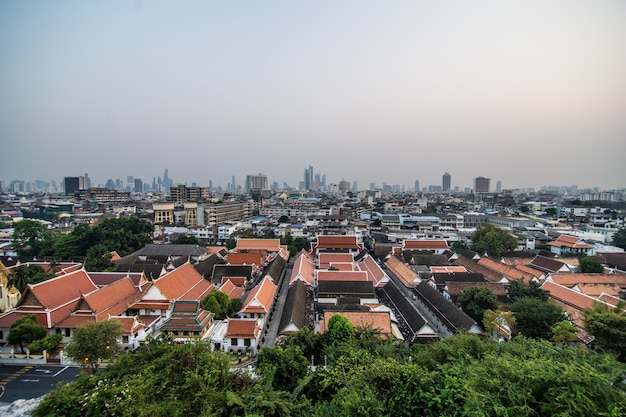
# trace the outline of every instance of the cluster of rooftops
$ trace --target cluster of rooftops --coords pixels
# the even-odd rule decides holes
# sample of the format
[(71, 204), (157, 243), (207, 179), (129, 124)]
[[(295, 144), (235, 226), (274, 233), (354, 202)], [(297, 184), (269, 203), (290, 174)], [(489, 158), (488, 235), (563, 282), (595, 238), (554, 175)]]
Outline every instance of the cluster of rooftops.
[[(539, 283), (550, 295), (550, 301), (561, 306), (577, 329), (580, 342), (589, 343), (593, 338), (584, 331), (582, 311), (597, 302), (615, 306), (626, 289), (625, 254), (606, 254), (604, 274), (584, 274), (579, 272), (577, 258), (561, 258), (548, 253), (536, 255), (524, 252), (513, 252), (497, 260), (469, 251), (460, 255), (451, 251), (443, 239), (405, 239), (377, 258), (357, 235), (319, 235), (308, 250), (302, 250), (290, 260), (288, 249), (277, 239), (239, 239), (235, 248), (229, 251), (224, 247), (200, 247), (193, 245), (149, 245), (126, 257), (115, 256), (116, 272), (89, 272), (80, 263), (64, 262), (57, 264), (7, 257), (0, 259), (2, 286), (0, 325), (0, 342), (5, 342), (11, 325), (25, 315), (34, 314), (48, 332), (61, 334), (67, 343), (75, 328), (90, 322), (118, 320), (123, 328), (122, 344), (130, 350), (162, 332), (179, 342), (201, 339), (220, 350), (254, 353), (260, 348), (305, 327), (321, 332), (325, 331), (333, 314), (342, 314), (357, 327), (371, 328), (382, 335), (411, 343), (427, 342), (462, 330), (482, 334), (481, 326), (458, 307), (457, 299), (467, 287), (481, 286), (489, 289), (503, 305), (508, 301), (508, 285), (514, 280)], [(55, 272), (56, 278), (26, 287), (22, 293), (6, 286), (12, 269), (24, 263), (41, 265), (46, 270)], [(242, 299), (241, 310), (224, 319), (219, 319), (201, 303), (211, 292), (221, 290), (231, 299)], [(556, 240), (568, 244), (585, 244), (565, 236)], [(511, 336), (509, 328), (502, 336)]]

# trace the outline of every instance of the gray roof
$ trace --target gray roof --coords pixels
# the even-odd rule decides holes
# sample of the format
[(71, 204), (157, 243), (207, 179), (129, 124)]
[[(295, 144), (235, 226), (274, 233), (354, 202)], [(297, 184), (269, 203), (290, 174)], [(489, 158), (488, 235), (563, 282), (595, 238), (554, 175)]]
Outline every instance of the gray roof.
[(464, 329), (468, 330), (477, 323), (474, 320), (452, 303), (445, 298), (438, 290), (434, 288), (426, 281), (423, 281), (412, 290), (425, 305), (450, 331), (455, 332)]
[(367, 297), (374, 297), (374, 292), (373, 283), (370, 281), (324, 281), (318, 281), (317, 295), (320, 296), (337, 295)]
[(279, 334), (281, 334), (288, 326), (293, 325), (299, 329), (303, 328), (305, 324), (306, 294), (306, 284), (299, 280), (289, 287), (279, 327)]
[(447, 282), (485, 282), (486, 280), (482, 273), (462, 272), (458, 273), (433, 273), (433, 279), (437, 286), (443, 288)]
[(181, 256), (187, 256), (198, 257), (207, 253), (206, 247), (202, 247), (195, 245), (173, 244), (149, 244), (134, 253), (137, 255), (142, 256), (170, 256), (174, 257)]

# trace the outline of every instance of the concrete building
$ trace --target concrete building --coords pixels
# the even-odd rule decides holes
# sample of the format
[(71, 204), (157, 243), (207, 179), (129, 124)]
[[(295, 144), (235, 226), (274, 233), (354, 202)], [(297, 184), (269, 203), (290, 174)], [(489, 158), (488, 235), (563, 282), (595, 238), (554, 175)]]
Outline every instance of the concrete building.
[(474, 180), (474, 193), (488, 193), (490, 190), (490, 180), (491, 179), (480, 176), (481, 177), (476, 177)]

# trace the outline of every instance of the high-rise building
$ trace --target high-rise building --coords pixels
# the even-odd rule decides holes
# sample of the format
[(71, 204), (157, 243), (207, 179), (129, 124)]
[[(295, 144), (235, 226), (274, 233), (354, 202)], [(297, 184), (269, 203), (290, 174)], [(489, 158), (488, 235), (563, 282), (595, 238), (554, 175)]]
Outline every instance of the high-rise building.
[(143, 192), (143, 184), (141, 179), (135, 178), (134, 179), (134, 192), (138, 192), (139, 193)]
[(496, 184), (496, 192), (500, 193), (502, 190), (502, 184), (500, 180), (498, 180)]
[(490, 180), (491, 179), (480, 176), (482, 177), (476, 177), (474, 180), (474, 193), (488, 193), (490, 189)]
[(267, 176), (261, 173), (257, 175), (247, 175), (246, 180), (246, 190), (251, 190), (255, 189), (262, 190), (267, 190), (268, 188), (267, 182), (268, 184)]
[(314, 180), (315, 178), (313, 168), (310, 164), (309, 166), (304, 172), (304, 186), (306, 190), (312, 190), (315, 188), (314, 185)]
[(76, 191), (83, 190), (87, 189), (86, 185), (85, 176), (79, 176), (77, 177), (65, 177), (64, 179), (65, 195), (73, 195)]
[(419, 192), (420, 190), (420, 185), (419, 180), (415, 180), (414, 185), (414, 190), (415, 192)]
[(451, 175), (447, 172), (443, 175), (442, 182), (442, 191), (445, 192), (449, 192), (451, 188)]

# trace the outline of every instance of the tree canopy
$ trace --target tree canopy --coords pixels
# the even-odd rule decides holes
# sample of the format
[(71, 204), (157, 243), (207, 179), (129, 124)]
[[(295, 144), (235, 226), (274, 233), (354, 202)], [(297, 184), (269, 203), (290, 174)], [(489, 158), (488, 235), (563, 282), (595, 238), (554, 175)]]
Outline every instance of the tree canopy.
[(24, 352), (24, 344), (28, 344), (45, 337), (47, 333), (46, 328), (40, 324), (39, 324), (35, 315), (31, 313), (31, 315), (24, 316), (17, 320), (10, 328), (7, 338), (7, 342), (14, 346), (19, 345), (23, 354)]
[(240, 310), (242, 306), (242, 301), (240, 298), (234, 299), (230, 299), (227, 294), (219, 290), (214, 290), (205, 297), (202, 301), (202, 305), (204, 309), (213, 313), (217, 319), (222, 319)]
[(626, 362), (626, 314), (624, 310), (626, 302), (621, 301), (615, 308), (611, 308), (602, 303), (596, 302), (592, 309), (588, 309), (583, 312), (585, 325), (586, 330), (595, 337), (595, 343), (598, 348), (604, 351), (616, 354), (621, 361)]
[(498, 310), (498, 302), (496, 297), (488, 288), (479, 286), (471, 286), (473, 287), (466, 288), (459, 297), (458, 301), (464, 311), (478, 323), (482, 325), (483, 321), (483, 317), (486, 310)]
[(508, 294), (511, 301), (515, 301), (522, 298), (533, 298), (538, 299), (542, 301), (547, 301), (549, 297), (549, 292), (542, 289), (540, 284), (538, 282), (532, 281), (525, 283), (521, 280), (512, 280), (509, 285)]
[(518, 239), (510, 232), (491, 224), (487, 224), (482, 226), (481, 226), (473, 233), (471, 238), (472, 242), (472, 250), (482, 254), (483, 253), (487, 253), (492, 256), (499, 257), (506, 252), (514, 250), (518, 247)]
[(521, 298), (511, 304), (510, 308), (516, 320), (516, 326), (520, 333), (527, 337), (538, 338), (548, 340), (553, 337), (552, 328), (555, 324), (561, 322), (564, 318), (564, 313), (562, 309), (551, 303), (533, 298)]
[(582, 273), (600, 273), (604, 272), (604, 268), (600, 260), (597, 259), (597, 258), (586, 256), (579, 258), (579, 266)]
[[(352, 350), (346, 350), (331, 364), (310, 370), (295, 340), (309, 340), (309, 336), (289, 338), (290, 344), (261, 349), (254, 374), (234, 367), (228, 354), (212, 352), (209, 345), (202, 342), (174, 344), (166, 338), (149, 341), (134, 352), (123, 353), (118, 360), (94, 375), (83, 375), (46, 396), (32, 414), (36, 417), (59, 415), (86, 417), (108, 415), (147, 417), (208, 415), (216, 417), (240, 416), (312, 416), (317, 417), (340, 416), (356, 417), (373, 416), (513, 416), (528, 417), (540, 415), (564, 416), (619, 415), (626, 413), (626, 393), (623, 382), (626, 367), (609, 355), (566, 347), (559, 348), (547, 341), (517, 337), (506, 343), (499, 343), (470, 334), (459, 334), (428, 345), (396, 346), (403, 354), (380, 347), (393, 345), (388, 340), (376, 338), (366, 347), (360, 346), (356, 338), (352, 338)], [(323, 346), (332, 343), (325, 337)]]
[(97, 369), (102, 361), (110, 361), (116, 358), (122, 350), (121, 346), (118, 340), (122, 335), (123, 332), (119, 321), (113, 319), (100, 322), (94, 322), (88, 323), (75, 329), (69, 343), (64, 350), (67, 356), (86, 367), (91, 367), (94, 373)]
[(12, 237), (13, 241), (13, 247), (19, 255), (26, 255), (39, 256), (47, 254), (45, 250), (50, 244), (51, 234), (46, 225), (36, 220), (24, 219), (14, 224)]

